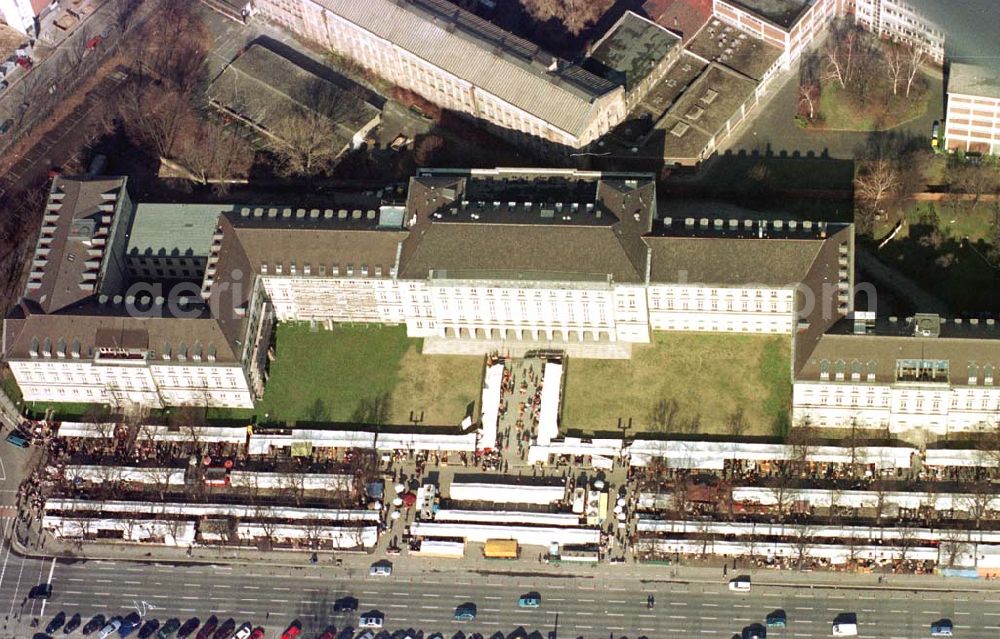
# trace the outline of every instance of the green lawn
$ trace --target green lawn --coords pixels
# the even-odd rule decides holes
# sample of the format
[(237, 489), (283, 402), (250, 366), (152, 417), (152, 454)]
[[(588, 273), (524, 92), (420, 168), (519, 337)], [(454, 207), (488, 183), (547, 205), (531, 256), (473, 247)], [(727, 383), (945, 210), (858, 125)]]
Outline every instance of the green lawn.
[(335, 326), (333, 330), (312, 330), (307, 323), (283, 323), (277, 329), (276, 352), (265, 394), (256, 411), (259, 420), (303, 421), (402, 424), (410, 423), (411, 410), (417, 419), (422, 411), (424, 425), (454, 426), (460, 424), (470, 402), (475, 402), (481, 390), (483, 360), (479, 357), (423, 356), (419, 353), (419, 341), (407, 338), (405, 328), (364, 325)]
[(930, 97), (930, 90), (924, 90), (922, 95), (915, 99), (906, 98), (902, 91), (896, 96), (890, 96), (887, 104), (882, 102), (883, 98), (872, 98), (872, 102), (863, 109), (858, 108), (849, 102), (836, 80), (830, 79), (823, 83), (822, 91), (819, 102), (818, 115), (822, 123), (821, 128), (836, 130), (863, 131), (884, 130), (893, 128), (922, 115), (927, 109)]
[(790, 341), (787, 336), (759, 336), (722, 334), (654, 333), (652, 344), (634, 346), (632, 360), (587, 360), (570, 358), (566, 368), (562, 414), (562, 430), (593, 432), (611, 432), (617, 428), (619, 418), (626, 422), (631, 417), (633, 426), (630, 435), (645, 432), (732, 434), (731, 417), (741, 409), (746, 425), (742, 435), (783, 435), (787, 429), (790, 394)]

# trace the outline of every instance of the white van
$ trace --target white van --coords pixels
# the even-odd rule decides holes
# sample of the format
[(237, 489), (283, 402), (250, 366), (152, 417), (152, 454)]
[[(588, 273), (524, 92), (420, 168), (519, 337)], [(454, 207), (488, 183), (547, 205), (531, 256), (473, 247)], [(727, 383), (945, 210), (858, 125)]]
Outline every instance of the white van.
[(729, 582), (729, 590), (734, 592), (745, 593), (749, 593), (751, 590), (751, 581), (749, 576), (741, 576), (734, 579)]
[(832, 632), (833, 636), (857, 636), (858, 632), (857, 625), (856, 623), (834, 623), (832, 627)]

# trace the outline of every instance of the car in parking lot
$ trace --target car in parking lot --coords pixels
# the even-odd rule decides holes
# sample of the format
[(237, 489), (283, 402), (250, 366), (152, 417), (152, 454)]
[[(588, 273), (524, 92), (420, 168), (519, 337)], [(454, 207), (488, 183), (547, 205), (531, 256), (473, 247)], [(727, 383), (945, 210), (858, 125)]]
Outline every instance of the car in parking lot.
[(133, 632), (138, 629), (141, 623), (141, 618), (138, 612), (130, 612), (122, 621), (118, 631), (119, 635), (124, 638), (128, 636)]
[(518, 607), (525, 608), (539, 608), (541, 603), (541, 596), (537, 593), (527, 593), (519, 598), (517, 602)]
[(45, 628), (45, 633), (51, 635), (64, 625), (66, 618), (65, 612), (59, 611), (52, 619)]
[(6, 436), (5, 440), (9, 443), (16, 447), (24, 449), (30, 447), (30, 441), (25, 434), (18, 431), (12, 431)]
[(168, 639), (181, 628), (181, 623), (179, 619), (175, 617), (167, 620), (159, 630), (157, 634), (157, 639)]
[(263, 627), (256, 627), (252, 632), (249, 639), (264, 639), (265, 631)]
[(364, 614), (359, 617), (359, 628), (382, 628), (384, 624), (384, 616), (380, 613), (376, 611), (371, 611), (371, 612)]
[(213, 639), (229, 639), (230, 636), (235, 629), (236, 623), (233, 618), (228, 618), (222, 625), (218, 627), (213, 635)]
[(89, 620), (82, 630), (82, 635), (88, 635), (103, 627), (106, 623), (106, 619), (104, 615), (100, 614), (97, 614)]
[(193, 633), (198, 627), (200, 623), (200, 619), (196, 617), (193, 617), (186, 620), (177, 632), (178, 639), (185, 639)]
[(249, 622), (245, 622), (233, 633), (230, 639), (248, 639), (252, 633), (253, 626)]
[(110, 618), (107, 623), (100, 631), (98, 635), (98, 639), (107, 639), (122, 627), (122, 618), (118, 616)]
[(150, 619), (139, 629), (138, 639), (147, 639), (153, 635), (153, 633), (157, 631), (160, 625), (159, 621), (156, 619)]
[(456, 609), (454, 615), (454, 619), (460, 621), (470, 621), (475, 619), (477, 610), (475, 604), (470, 602), (459, 605)]
[(953, 623), (948, 619), (940, 619), (931, 625), (930, 633), (932, 637), (953, 637)]
[(357, 611), (359, 603), (357, 598), (350, 596), (345, 596), (336, 600), (334, 604), (334, 612), (353, 612)]
[(63, 629), (64, 634), (69, 634), (73, 632), (81, 625), (82, 621), (81, 615), (79, 613), (75, 613), (69, 620), (66, 624)]
[(287, 628), (281, 636), (281, 639), (298, 639), (302, 633), (301, 627), (299, 623), (295, 621)]
[(196, 636), (196, 639), (208, 639), (218, 626), (218, 619), (215, 615), (211, 615), (206, 621)]

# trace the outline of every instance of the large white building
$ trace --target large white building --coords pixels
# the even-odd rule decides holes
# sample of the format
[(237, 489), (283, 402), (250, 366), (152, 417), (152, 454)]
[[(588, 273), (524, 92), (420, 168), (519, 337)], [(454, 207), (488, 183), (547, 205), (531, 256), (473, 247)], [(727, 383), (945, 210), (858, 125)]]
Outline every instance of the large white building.
[(1000, 385), (996, 374), (1000, 366), (1000, 333), (994, 321), (961, 320), (945, 321), (935, 315), (918, 315), (904, 319), (841, 321), (810, 345), (807, 338), (799, 340), (793, 394), (793, 417), (796, 423), (824, 427), (878, 429), (897, 435), (913, 430), (940, 436), (956, 432), (995, 428), (1000, 422)]
[(854, 11), (856, 23), (881, 36), (904, 43), (921, 50), (938, 65), (943, 64), (945, 56), (945, 33), (923, 13), (904, 0), (854, 0)]
[(35, 19), (50, 3), (46, 0), (0, 0), (0, 16), (7, 25), (23, 34), (35, 34)]
[(491, 126), (498, 133), (519, 141), (579, 148), (601, 136), (625, 117), (625, 92), (623, 87), (549, 54), (533, 44), (508, 33), (445, 0), (255, 0), (259, 14), (366, 67), (399, 86), (414, 91), (443, 108), (469, 115)]
[[(147, 208), (135, 216), (122, 179), (55, 180), (25, 296), (4, 322), (4, 352), (27, 401), (85, 401), (162, 406), (189, 403), (247, 407), (264, 391), (268, 350), (274, 321), (364, 322), (406, 325), (409, 336), (423, 338), (427, 352), (483, 352), (499, 347), (512, 352), (555, 347), (577, 356), (628, 357), (630, 344), (648, 342), (653, 329), (791, 334), (821, 315), (831, 322), (849, 313), (853, 271), (853, 237), (851, 225), (777, 221), (658, 217), (653, 176), (565, 170), (496, 169), (492, 170), (424, 170), (410, 182), (405, 204), (388, 201), (366, 203), (335, 195), (331, 209), (220, 206), (212, 228), (204, 225), (207, 207)], [(126, 258), (142, 255), (202, 255), (209, 246), (198, 280), (180, 278)], [(205, 240), (169, 232), (187, 211), (205, 231)]]
[(1000, 73), (991, 67), (953, 62), (950, 66), (947, 88), (947, 103), (944, 135), (946, 148), (951, 151), (975, 152), (995, 155), (1000, 153)]

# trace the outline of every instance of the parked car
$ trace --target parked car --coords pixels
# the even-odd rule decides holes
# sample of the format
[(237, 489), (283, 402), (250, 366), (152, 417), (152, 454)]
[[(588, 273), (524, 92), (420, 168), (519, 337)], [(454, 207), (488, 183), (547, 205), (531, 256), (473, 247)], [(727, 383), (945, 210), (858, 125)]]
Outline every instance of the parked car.
[(181, 628), (181, 621), (177, 618), (172, 618), (167, 620), (159, 630), (157, 634), (157, 639), (168, 639)]
[[(198, 628), (200, 621), (197, 617), (192, 617), (185, 622), (177, 632), (178, 639), (185, 639), (190, 635)], [(214, 617), (210, 618), (214, 620)]]
[(263, 627), (256, 627), (252, 632), (249, 639), (264, 639), (265, 632)]
[(521, 596), (518, 600), (517, 605), (522, 608), (539, 608), (541, 603), (541, 596), (537, 593), (529, 593)]
[(82, 622), (81, 614), (75, 613), (66, 624), (63, 629), (64, 634), (69, 634), (73, 632), (78, 628), (79, 628)]
[(766, 639), (766, 629), (764, 625), (758, 623), (754, 623), (744, 627), (742, 634), (743, 639)]
[(232, 618), (228, 618), (222, 625), (218, 627), (213, 635), (213, 639), (228, 639), (231, 634), (234, 630), (236, 626), (236, 621)]
[(141, 623), (141, 618), (138, 612), (132, 612), (123, 619), (118, 630), (120, 636), (124, 638), (128, 636), (137, 629), (138, 629)]
[(471, 621), (475, 619), (477, 610), (475, 604), (470, 602), (459, 605), (456, 609), (454, 615), (454, 619), (460, 621)]
[(218, 620), (216, 616), (212, 615), (206, 621), (197, 635), (195, 639), (208, 639), (218, 626)]
[(5, 438), (7, 442), (17, 447), (24, 449), (30, 447), (30, 442), (26, 436), (22, 433), (17, 431), (12, 431)]
[(249, 622), (245, 622), (233, 633), (230, 639), (248, 639), (252, 633), (252, 626)]
[(317, 639), (336, 639), (336, 635), (333, 628), (332, 628), (323, 632)]
[(370, 576), (390, 576), (392, 573), (392, 564), (385, 561), (372, 564), (369, 571)]
[(359, 628), (382, 628), (384, 623), (384, 616), (380, 613), (376, 611), (371, 611), (371, 612), (364, 614), (359, 617)]
[(54, 616), (45, 629), (45, 633), (49, 635), (53, 634), (64, 625), (66, 618), (65, 612), (61, 611)]
[(138, 639), (147, 639), (153, 635), (159, 628), (160, 624), (157, 619), (150, 619), (140, 628), (138, 635)]
[(353, 612), (357, 611), (359, 602), (357, 598), (349, 596), (345, 596), (335, 601), (334, 608), (334, 612)]
[(122, 617), (117, 616), (110, 619), (104, 627), (100, 631), (98, 635), (98, 639), (108, 639), (117, 631), (122, 627)]
[(281, 639), (297, 639), (302, 633), (301, 626), (297, 620), (291, 623), (281, 636)]
[(953, 623), (948, 619), (941, 619), (931, 624), (931, 637), (953, 637)]
[(90, 620), (87, 623), (82, 630), (82, 634), (86, 636), (96, 631), (101, 628), (106, 624), (106, 620), (105, 616), (101, 614), (97, 614)]

